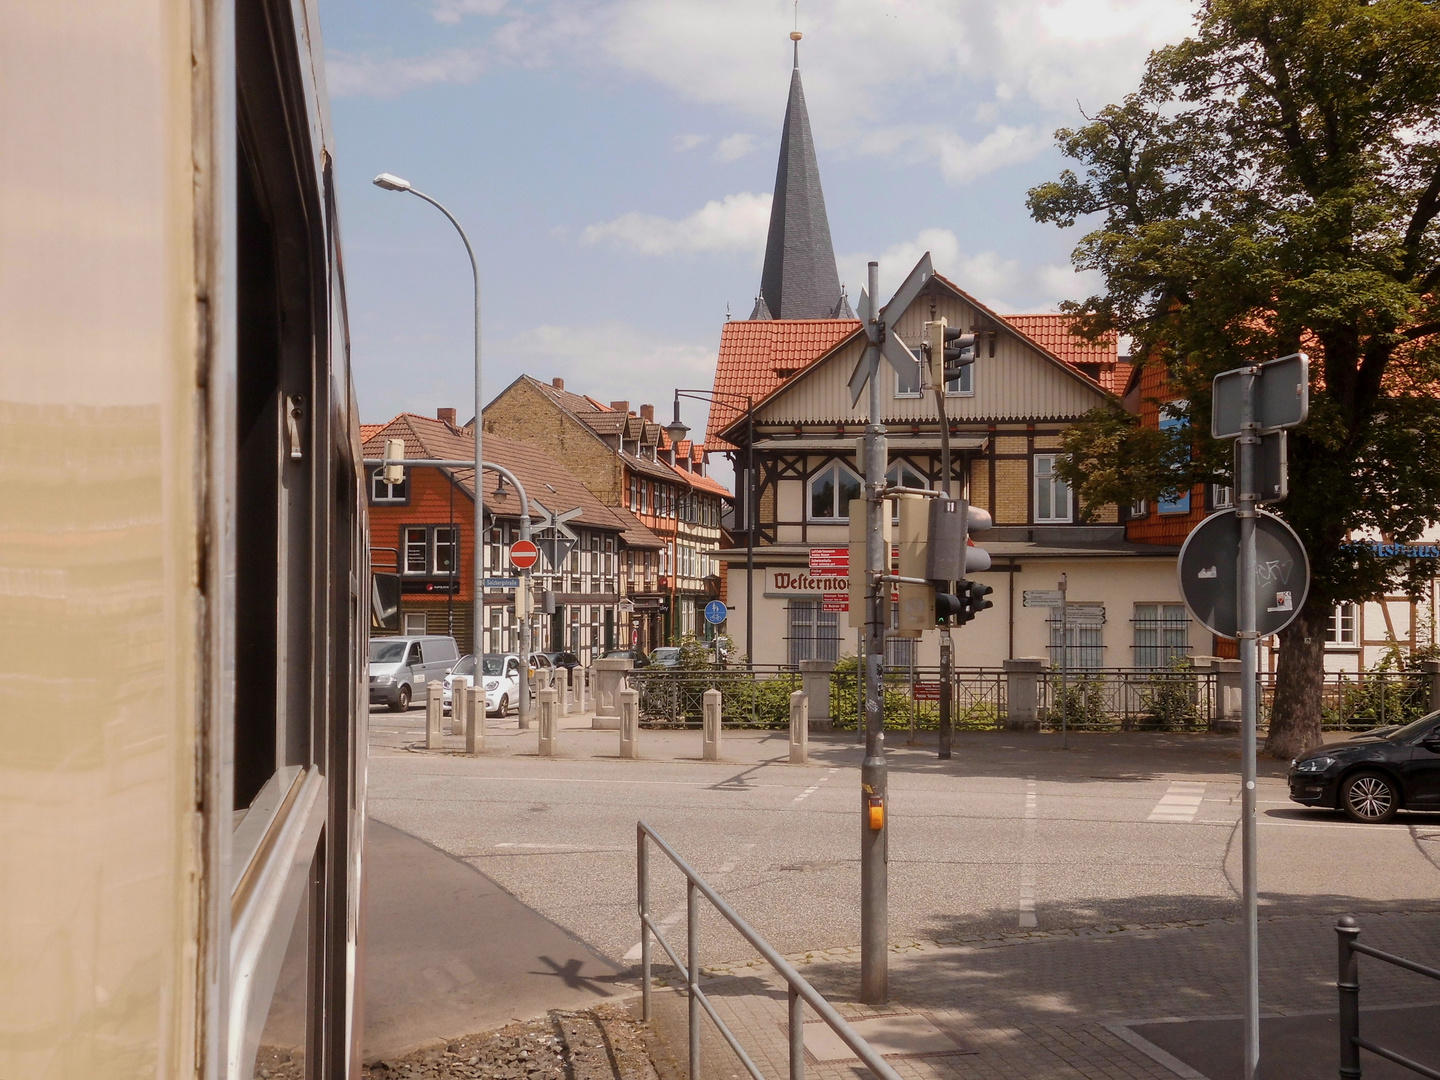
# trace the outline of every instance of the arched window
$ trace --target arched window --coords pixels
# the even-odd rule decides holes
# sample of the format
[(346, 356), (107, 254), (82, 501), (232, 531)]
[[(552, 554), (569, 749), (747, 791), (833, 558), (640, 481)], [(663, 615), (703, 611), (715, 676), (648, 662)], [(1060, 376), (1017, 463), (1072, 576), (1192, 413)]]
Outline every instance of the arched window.
[(809, 483), (809, 519), (817, 521), (848, 521), (849, 501), (862, 497), (862, 480), (851, 468), (837, 461), (829, 464), (813, 476)]
[(924, 475), (907, 460), (901, 459), (892, 466), (887, 474), (887, 485), (892, 486), (900, 486), (914, 488), (928, 489), (930, 485)]

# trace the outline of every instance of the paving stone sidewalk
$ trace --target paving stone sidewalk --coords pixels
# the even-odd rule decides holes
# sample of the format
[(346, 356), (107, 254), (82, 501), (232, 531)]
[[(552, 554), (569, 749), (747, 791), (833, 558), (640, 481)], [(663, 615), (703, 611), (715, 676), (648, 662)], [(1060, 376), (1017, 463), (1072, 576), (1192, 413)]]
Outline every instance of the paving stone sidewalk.
[[(956, 943), (920, 942), (891, 948), (889, 1006), (878, 1008), (858, 1003), (858, 949), (844, 949), (789, 958), (849, 1021), (911, 1017), (940, 1029), (956, 1046), (950, 1051), (887, 1055), (887, 1060), (905, 1080), (954, 1080), (976, 1078), (1203, 1078), (1132, 1030), (1140, 1024), (1237, 1017), (1242, 1009), (1242, 926), (1229, 919), (1205, 922), (1101, 928), (1086, 931), (998, 935)], [(1334, 1012), (1336, 947), (1333, 916), (1261, 917), (1262, 1013), (1272, 1018)], [(705, 967), (704, 989), (766, 1077), (787, 1076), (786, 987), (763, 960)], [(1440, 965), (1440, 910), (1417, 912), (1358, 912), (1364, 941), (1430, 965)], [(1362, 1008), (1440, 1004), (1440, 984), (1377, 962), (1362, 959)], [(1305, 1062), (1270, 1062), (1266, 1075), (1334, 1076), (1338, 1063), (1332, 1034), (1310, 1048)], [(655, 994), (658, 1027), (684, 1061), (685, 1001), (673, 989)], [(709, 1029), (701, 1053), (705, 1080), (743, 1080), (743, 1066)], [(807, 1073), (819, 1080), (850, 1080), (867, 1072), (855, 1061), (820, 1060), (814, 1053), (820, 1028), (807, 1026)], [(1440, 1031), (1433, 1030), (1434, 1011), (1425, 1011), (1427, 1030), (1418, 1034), (1431, 1064), (1440, 1063)], [(1371, 1058), (1365, 1076), (1380, 1077)]]

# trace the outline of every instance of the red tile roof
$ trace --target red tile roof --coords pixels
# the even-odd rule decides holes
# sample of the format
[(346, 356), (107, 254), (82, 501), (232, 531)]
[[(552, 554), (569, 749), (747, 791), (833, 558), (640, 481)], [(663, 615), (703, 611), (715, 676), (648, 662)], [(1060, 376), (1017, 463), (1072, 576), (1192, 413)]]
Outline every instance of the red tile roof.
[(360, 435), (362, 444), (377, 432), (386, 426), (384, 423), (370, 424), (362, 423), (360, 426)]
[(1100, 364), (1096, 380), (1107, 390), (1116, 394), (1123, 394), (1130, 372), (1130, 363), (1118, 361), (1118, 337), (1113, 331), (1093, 342), (1071, 331), (1075, 317), (1068, 314), (1022, 314), (1003, 316), (1004, 320), (1069, 365), (1086, 364)]
[(717, 436), (745, 411), (744, 396), (750, 396), (757, 402), (772, 392), (786, 380), (829, 352), (861, 327), (860, 321), (852, 319), (823, 320), (732, 320), (724, 325), (714, 384), (718, 399), (712, 402), (708, 419), (706, 448), (710, 451), (732, 449), (731, 445)]

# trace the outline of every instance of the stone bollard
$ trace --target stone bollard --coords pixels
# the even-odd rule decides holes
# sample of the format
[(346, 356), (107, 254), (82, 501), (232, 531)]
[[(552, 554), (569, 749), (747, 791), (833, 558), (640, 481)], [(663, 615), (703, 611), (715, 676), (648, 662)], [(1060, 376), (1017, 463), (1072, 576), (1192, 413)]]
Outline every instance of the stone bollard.
[(620, 690), (620, 758), (638, 759), (640, 726), (639, 721), (639, 691), (632, 689)]
[(828, 660), (801, 660), (799, 665), (802, 676), (802, 688), (809, 702), (809, 723), (815, 731), (833, 731), (830, 698), (831, 678), (835, 668), (835, 662)]
[(443, 687), (440, 681), (433, 680), (427, 683), (426, 695), (426, 749), (444, 749), (443, 728)]
[(576, 669), (579, 679), (579, 710), (582, 715), (590, 713), (593, 707), (591, 677), (591, 669), (587, 668)]
[(793, 765), (802, 765), (808, 762), (809, 700), (804, 691), (797, 690), (791, 693), (789, 701), (789, 763)]
[(554, 757), (556, 747), (557, 713), (556, 690), (548, 687), (538, 692), (539, 706), (539, 756)]
[(571, 716), (574, 708), (573, 673), (569, 668), (560, 667), (555, 670), (557, 693), (557, 698), (559, 705), (559, 716)]
[(1039, 731), (1039, 680), (1048, 663), (1044, 658), (1018, 658), (1003, 660), (1007, 686), (1007, 708), (1004, 726), (1009, 730), (1028, 731)]
[(464, 735), (466, 730), (466, 710), (468, 703), (466, 692), (472, 683), (469, 676), (459, 676), (452, 679), (451, 698), (451, 720), (450, 735)]
[(464, 728), (466, 753), (473, 756), (482, 753), (485, 747), (485, 721), (486, 711), (484, 689), (466, 686), (464, 694), (466, 705), (466, 724)]
[(721, 721), (721, 692), (717, 689), (709, 689), (703, 693), (703, 759), (709, 761), (717, 761), (721, 759), (722, 726)]
[(1217, 671), (1216, 680), (1217, 695), (1216, 714), (1211, 721), (1211, 730), (1218, 733), (1238, 734), (1241, 729), (1241, 661), (1233, 659), (1218, 659), (1211, 665)]
[(620, 722), (620, 694), (626, 687), (626, 673), (633, 668), (633, 660), (614, 658), (602, 658), (595, 661), (592, 670), (594, 680), (592, 729), (618, 729)]
[(1429, 678), (1429, 703), (1428, 707), (1430, 711), (1440, 710), (1440, 661), (1432, 660), (1421, 661), (1421, 669)]

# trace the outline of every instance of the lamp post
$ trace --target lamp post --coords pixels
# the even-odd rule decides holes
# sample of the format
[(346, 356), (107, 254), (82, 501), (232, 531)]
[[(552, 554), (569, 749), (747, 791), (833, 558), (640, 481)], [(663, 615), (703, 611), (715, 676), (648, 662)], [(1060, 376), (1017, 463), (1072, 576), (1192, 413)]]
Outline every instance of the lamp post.
[(674, 405), (674, 419), (665, 429), (672, 441), (678, 443), (688, 432), (688, 428), (680, 421), (678, 400), (682, 397), (713, 402), (718, 397), (746, 401), (745, 411), (747, 428), (746, 445), (746, 494), (745, 498), (747, 537), (746, 626), (746, 644), (747, 666), (754, 669), (754, 587), (754, 554), (756, 543), (757, 500), (756, 495), (757, 485), (754, 467), (754, 401), (752, 396), (727, 392), (676, 389)]
[(482, 460), (482, 422), (483, 400), (482, 395), (480, 281), (473, 249), (460, 223), (440, 202), (413, 187), (407, 180), (388, 173), (380, 173), (372, 182), (377, 186), (388, 191), (407, 192), (433, 205), (449, 220), (461, 237), (471, 264), (474, 288), (474, 458), (477, 466), (474, 479), (475, 496), (473, 510), (473, 586), (474, 594), (472, 615), (473, 647), (476, 657), (477, 676), (483, 679), (484, 631), (483, 506), (480, 464)]

